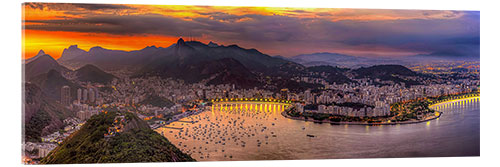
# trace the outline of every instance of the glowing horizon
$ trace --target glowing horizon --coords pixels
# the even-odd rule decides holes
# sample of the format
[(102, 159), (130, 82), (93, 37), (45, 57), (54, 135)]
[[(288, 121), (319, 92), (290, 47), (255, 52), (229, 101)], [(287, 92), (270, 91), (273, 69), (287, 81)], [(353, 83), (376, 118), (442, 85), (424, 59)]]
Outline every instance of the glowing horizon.
[(479, 55), (479, 12), (469, 11), (427, 10), (392, 10), (370, 9), (308, 8), (248, 7), (198, 6), (150, 5), (40, 3), (23, 3), (23, 58), (33, 57), (41, 50), (57, 59), (61, 56), (63, 50), (71, 45), (77, 45), (84, 50), (88, 50), (92, 47), (99, 46), (107, 49), (131, 51), (154, 45), (158, 47), (167, 47), (175, 43), (179, 37), (194, 37), (198, 41), (205, 43), (211, 41), (225, 45), (236, 44), (245, 48), (254, 48), (270, 56), (279, 55), (287, 57), (305, 53), (330, 52), (359, 56), (404, 56), (445, 52), (451, 54), (474, 56)]

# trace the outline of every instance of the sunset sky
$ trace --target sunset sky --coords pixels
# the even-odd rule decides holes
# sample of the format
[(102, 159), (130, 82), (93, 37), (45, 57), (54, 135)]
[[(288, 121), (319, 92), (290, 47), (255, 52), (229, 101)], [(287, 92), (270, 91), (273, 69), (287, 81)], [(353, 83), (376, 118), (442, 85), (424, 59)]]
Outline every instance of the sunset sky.
[(176, 42), (181, 35), (187, 41), (189, 36), (205, 43), (211, 41), (224, 45), (236, 44), (245, 48), (254, 48), (268, 55), (294, 56), (302, 53), (331, 52), (360, 56), (404, 56), (437, 53), (460, 56), (479, 56), (479, 30), (480, 12), (474, 11), (393, 10), (349, 9), (293, 8), (239, 7), (189, 6), (147, 5), (78, 4), (33, 3), (25, 3), (23, 7), (23, 53), (25, 59), (34, 56), (42, 49), (55, 58), (59, 58), (64, 48), (75, 45), (82, 49), (87, 50), (94, 46), (100, 46), (107, 49), (130, 50), (138, 50), (148, 46), (167, 47)]

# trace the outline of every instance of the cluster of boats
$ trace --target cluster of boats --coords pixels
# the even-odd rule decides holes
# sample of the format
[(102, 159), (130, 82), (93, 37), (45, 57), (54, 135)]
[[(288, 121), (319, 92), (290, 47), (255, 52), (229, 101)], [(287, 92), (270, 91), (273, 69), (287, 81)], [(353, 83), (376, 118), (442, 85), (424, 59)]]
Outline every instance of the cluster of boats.
[(206, 112), (188, 117), (172, 123), (168, 125), (169, 129), (164, 129), (164, 131), (169, 131), (169, 133), (164, 134), (168, 139), (174, 143), (184, 152), (191, 155), (194, 159), (231, 159), (234, 157), (227, 150), (236, 148), (245, 149), (255, 149), (270, 143), (270, 139), (277, 137), (276, 128), (271, 128), (277, 126), (276, 117), (272, 118), (271, 116), (274, 112), (267, 110), (243, 110), (239, 109), (227, 110), (220, 110), (220, 108), (216, 108), (211, 112)]

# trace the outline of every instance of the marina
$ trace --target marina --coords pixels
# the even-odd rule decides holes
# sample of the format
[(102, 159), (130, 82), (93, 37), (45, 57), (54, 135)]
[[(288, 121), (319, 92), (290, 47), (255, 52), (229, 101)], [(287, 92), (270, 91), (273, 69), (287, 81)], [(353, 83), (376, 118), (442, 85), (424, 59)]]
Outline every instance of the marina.
[[(282, 116), (283, 106), (279, 106), (280, 110), (273, 110), (274, 106), (262, 105), (263, 109), (257, 104), (246, 109), (244, 105), (236, 107), (214, 107), (212, 111), (207, 111), (182, 119), (156, 131), (160, 132), (183, 151), (199, 161), (234, 160), (312, 159), (320, 158), (393, 157), (457, 156), (472, 155), (479, 155), (479, 100), (473, 101), (466, 103), (456, 101), (457, 105), (448, 105), (440, 107), (438, 111), (443, 112), (443, 116), (437, 119), (417, 124), (368, 126), (362, 125), (340, 125), (322, 124), (289, 119)], [(172, 127), (184, 129), (168, 133)], [(453, 140), (449, 141), (440, 140), (454, 135)], [(183, 122), (190, 120), (198, 122), (192, 124)]]

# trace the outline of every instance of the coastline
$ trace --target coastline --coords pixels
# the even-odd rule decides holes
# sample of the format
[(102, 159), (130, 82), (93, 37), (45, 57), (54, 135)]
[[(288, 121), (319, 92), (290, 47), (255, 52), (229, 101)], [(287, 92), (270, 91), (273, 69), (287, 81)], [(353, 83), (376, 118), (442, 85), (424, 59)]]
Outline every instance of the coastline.
[(480, 96), (473, 96), (471, 97), (463, 98), (459, 99), (455, 99), (442, 102), (430, 105), (429, 104), (429, 108), (433, 108), (432, 107), (448, 103), (452, 102), (461, 101), (469, 99), (473, 99), (480, 98)]
[(171, 123), (176, 122), (182, 119), (195, 115), (199, 114), (203, 112), (205, 112), (205, 110), (201, 110), (201, 111), (194, 112), (190, 114), (188, 114), (182, 117), (175, 119), (170, 120), (165, 122), (165, 124), (162, 124), (158, 126), (153, 128), (154, 127), (149, 127), (153, 130), (155, 130), (160, 128), (164, 128), (171, 124)]
[(281, 115), (289, 119), (296, 120), (304, 121), (308, 122), (321, 123), (328, 123), (334, 125), (364, 125), (368, 126), (387, 125), (394, 125), (407, 124), (411, 124), (420, 123), (432, 120), (439, 118), (442, 114), (442, 112), (438, 112), (440, 113), (439, 116), (435, 116), (422, 120), (416, 120), (400, 122), (388, 122), (378, 123), (358, 122), (334, 122), (326, 119), (324, 120), (305, 119), (302, 117), (293, 117), (286, 114), (286, 111), (282, 111), (284, 112), (281, 112)]
[[(394, 125), (409, 124), (413, 124), (425, 122), (433, 120), (438, 118), (444, 113), (440, 112), (439, 111), (440, 115), (436, 116), (429, 117), (423, 120), (413, 120), (401, 122), (386, 122), (378, 123), (358, 122), (334, 122), (326, 119), (324, 120), (305, 119), (302, 117), (294, 117), (290, 116), (285, 112), (287, 111), (283, 111), (282, 113), (281, 111), (281, 115), (288, 119), (304, 121), (308, 122), (321, 123), (328, 123), (334, 125), (363, 125), (367, 126), (388, 125)], [(455, 99), (442, 102), (430, 105), (429, 107), (432, 107), (440, 105), (447, 103), (469, 99), (479, 98), (479, 96), (474, 96), (472, 97), (463, 98), (459, 99)]]

